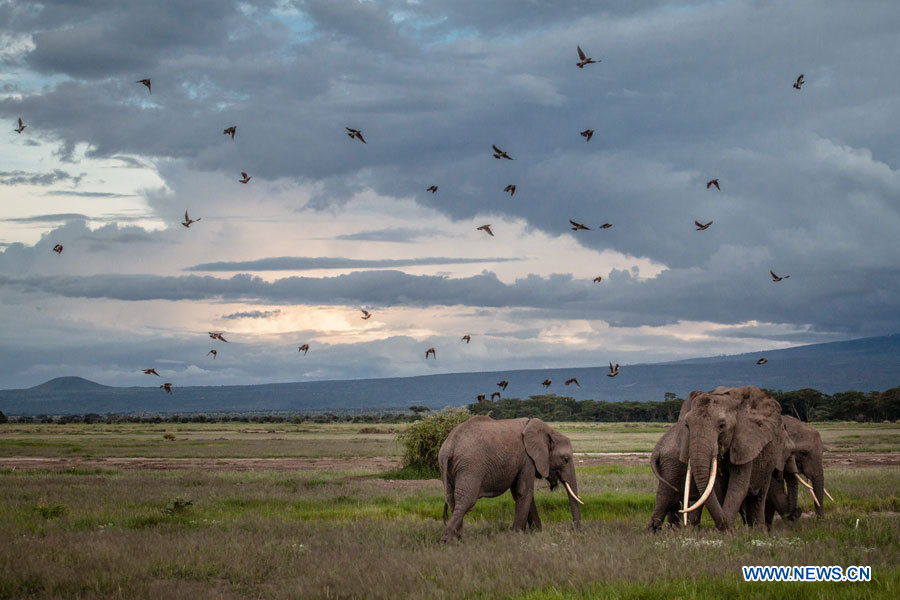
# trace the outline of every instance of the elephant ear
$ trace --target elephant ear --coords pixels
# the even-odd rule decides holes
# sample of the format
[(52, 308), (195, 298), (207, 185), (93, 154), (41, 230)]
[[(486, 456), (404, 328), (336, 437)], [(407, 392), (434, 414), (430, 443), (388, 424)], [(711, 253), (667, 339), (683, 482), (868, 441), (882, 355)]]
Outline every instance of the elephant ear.
[(524, 428), (523, 435), (524, 444), (526, 452), (533, 462), (537, 472), (541, 477), (546, 478), (549, 476), (550, 462), (550, 446), (551, 430), (549, 426), (540, 419), (530, 419)]
[(689, 445), (690, 438), (688, 430), (684, 421), (680, 419), (673, 427), (674, 431), (673, 434), (675, 447), (679, 448), (679, 461), (687, 465), (690, 454), (690, 443)]
[(765, 446), (784, 431), (781, 419), (781, 408), (777, 401), (759, 388), (751, 386), (730, 390), (729, 394), (738, 398), (740, 402), (737, 413), (732, 442), (730, 449), (730, 459), (733, 464), (739, 465), (747, 463), (756, 458)]
[(685, 399), (683, 403), (678, 417), (678, 421), (682, 421), (685, 416), (691, 409), (693, 400), (698, 396), (704, 393), (696, 389)]
[(779, 462), (776, 468), (783, 470), (789, 473), (797, 473), (797, 467), (793, 454), (796, 449), (795, 444), (787, 432), (786, 428), (783, 425), (780, 431), (780, 435), (782, 438), (782, 451), (779, 458)]

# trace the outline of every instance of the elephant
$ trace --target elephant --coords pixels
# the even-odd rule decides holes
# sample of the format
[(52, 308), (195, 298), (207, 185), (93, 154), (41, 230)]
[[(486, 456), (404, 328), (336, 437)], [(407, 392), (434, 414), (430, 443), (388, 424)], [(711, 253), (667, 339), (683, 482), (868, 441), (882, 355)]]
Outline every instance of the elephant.
[[(567, 437), (557, 432), (541, 420), (524, 418), (495, 420), (487, 416), (475, 416), (455, 427), (440, 447), (438, 457), (445, 498), (443, 513), (445, 532), (441, 541), (446, 542), (453, 538), (459, 538), (464, 516), (474, 505), (478, 498), (499, 496), (509, 489), (515, 502), (514, 531), (525, 531), (526, 527), (540, 529), (541, 523), (534, 500), (534, 479), (547, 478), (551, 489), (562, 483), (568, 495), (572, 517), (577, 528), (580, 522), (580, 504), (584, 503), (578, 498), (572, 445)], [(448, 507), (452, 515), (448, 522)]]
[[(679, 525), (682, 521), (677, 511), (682, 507), (683, 496), (687, 466), (679, 460), (680, 450), (680, 437), (683, 433), (684, 423), (680, 421), (667, 430), (657, 443), (650, 457), (651, 468), (658, 481), (657, 486), (655, 506), (647, 530), (652, 531), (658, 531), (662, 526), (665, 520), (674, 525)], [(692, 511), (690, 515), (691, 523), (699, 523), (700, 511)], [(693, 499), (700, 498), (696, 486), (692, 484), (690, 495)]]
[[(793, 444), (783, 425), (780, 405), (766, 392), (755, 386), (728, 388), (720, 386), (710, 392), (693, 392), (683, 405), (679, 420), (684, 420), (684, 427), (679, 436), (679, 460), (687, 465), (686, 479), (690, 481), (691, 473), (697, 488), (704, 490), (697, 502), (681, 511), (690, 512), (705, 505), (719, 530), (730, 530), (740, 509), (744, 507), (748, 524), (754, 526), (765, 521), (765, 503), (773, 471), (783, 471), (793, 449)], [(723, 500), (713, 493), (719, 467), (728, 481), (721, 487)]]
[(796, 520), (802, 512), (798, 505), (798, 472), (810, 480), (814, 497), (814, 505), (817, 518), (824, 518), (824, 501), (827, 494), (824, 485), (824, 477), (823, 458), (824, 448), (819, 432), (807, 424), (791, 416), (782, 415), (784, 427), (794, 446), (791, 457), (783, 472), (773, 471), (772, 480), (766, 502), (766, 523), (770, 526), (776, 512), (785, 520)]

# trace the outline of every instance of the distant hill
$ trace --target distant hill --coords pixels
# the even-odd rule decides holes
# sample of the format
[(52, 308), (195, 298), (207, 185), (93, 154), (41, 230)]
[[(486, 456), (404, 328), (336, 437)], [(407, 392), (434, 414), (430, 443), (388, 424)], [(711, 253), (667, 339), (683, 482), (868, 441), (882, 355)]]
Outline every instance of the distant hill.
[[(478, 394), (499, 391), (496, 383), (504, 379), (511, 382), (503, 396), (524, 398), (543, 393), (566, 395), (580, 400), (629, 401), (662, 400), (667, 391), (683, 397), (695, 389), (711, 389), (718, 385), (737, 386), (750, 384), (773, 389), (789, 390), (812, 387), (829, 394), (852, 389), (864, 392), (885, 390), (900, 385), (900, 334), (755, 353), (684, 360), (666, 363), (623, 365), (617, 378), (607, 377), (608, 367), (541, 369), (431, 375), (416, 377), (307, 382), (237, 386), (174, 387), (171, 396), (157, 387), (109, 387), (77, 377), (60, 377), (28, 389), (0, 391), (0, 411), (10, 415), (159, 412), (163, 413), (190, 412), (344, 411), (349, 410), (375, 411), (404, 410), (415, 404), (436, 408), (472, 403)], [(564, 380), (576, 376), (582, 388), (563, 385)], [(760, 367), (754, 363), (763, 355), (770, 361)], [(546, 390), (540, 383), (548, 377), (554, 382)]]

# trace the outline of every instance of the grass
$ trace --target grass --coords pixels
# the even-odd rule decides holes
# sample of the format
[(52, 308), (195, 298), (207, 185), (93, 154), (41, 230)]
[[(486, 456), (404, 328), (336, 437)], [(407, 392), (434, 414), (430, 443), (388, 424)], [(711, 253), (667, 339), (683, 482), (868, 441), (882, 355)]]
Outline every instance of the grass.
[[(655, 535), (644, 532), (654, 501), (655, 481), (647, 464), (593, 464), (576, 468), (583, 506), (581, 529), (574, 531), (565, 494), (536, 481), (536, 501), (545, 529), (523, 535), (509, 531), (514, 506), (510, 495), (480, 500), (466, 518), (461, 541), (441, 546), (443, 494), (439, 480), (416, 478), (422, 474), (361, 469), (350, 459), (329, 470), (238, 470), (222, 464), (215, 469), (145, 470), (122, 468), (0, 469), (0, 598), (178, 597), (265, 598), (526, 598), (530, 599), (770, 597), (783, 598), (894, 598), (900, 593), (900, 473), (896, 467), (830, 468), (826, 473), (828, 489), (839, 502), (826, 504), (827, 518), (786, 523), (776, 519), (773, 534), (742, 529), (725, 536), (711, 528), (706, 516), (701, 530), (665, 530)], [(874, 581), (867, 583), (744, 583), (740, 575), (741, 565), (810, 565), (872, 565)], [(342, 457), (353, 438), (373, 452), (384, 440), (368, 439), (354, 428), (307, 427), (307, 431), (284, 432), (284, 447), (319, 441), (323, 457)], [(99, 431), (84, 425), (11, 434), (0, 425), (0, 440), (18, 436), (38, 442), (43, 434), (77, 439), (88, 454), (112, 437), (127, 437), (127, 432)], [(242, 424), (239, 428), (187, 424), (177, 435), (204, 439), (226, 434), (243, 453), (253, 448), (254, 437), (272, 435)], [(615, 444), (618, 436), (660, 435), (612, 425), (579, 432)], [(891, 430), (841, 425), (832, 435), (860, 435), (861, 447)], [(120, 444), (121, 457), (141, 444)], [(145, 427), (134, 435), (163, 437)], [(20, 456), (30, 456), (35, 446), (20, 446)], [(235, 449), (225, 447), (217, 459), (232, 457)], [(801, 498), (805, 511), (813, 510), (808, 495)], [(264, 451), (274, 452), (278, 445), (269, 440)]]

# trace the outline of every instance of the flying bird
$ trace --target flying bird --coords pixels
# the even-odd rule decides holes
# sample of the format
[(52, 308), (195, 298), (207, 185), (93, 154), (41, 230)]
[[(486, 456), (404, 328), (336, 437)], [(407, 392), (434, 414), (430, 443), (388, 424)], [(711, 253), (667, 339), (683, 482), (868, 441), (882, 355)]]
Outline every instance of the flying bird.
[(372, 315), (373, 314), (364, 309), (360, 309), (363, 314), (362, 319), (365, 320), (369, 319)]
[(160, 375), (156, 370), (155, 368), (150, 368), (148, 369), (143, 369), (144, 374), (160, 376)]
[(598, 227), (598, 229), (607, 229), (612, 227), (612, 224), (610, 223), (604, 223), (604, 224)]
[(252, 178), (252, 176), (250, 176), (245, 172), (241, 172), (242, 179), (238, 180), (239, 182), (243, 184), (247, 184)]
[(202, 219), (201, 218), (195, 219), (191, 219), (188, 214), (188, 212), (186, 209), (185, 216), (185, 221), (181, 224), (187, 228), (189, 228), (192, 223), (198, 222)]
[(705, 224), (701, 224), (699, 221), (695, 220), (695, 222), (694, 222), (696, 226), (698, 231), (706, 230), (713, 222), (714, 221), (711, 221)]
[(514, 184), (509, 184), (504, 188), (504, 192), (509, 192), (511, 196), (514, 196), (517, 186)]
[(619, 363), (614, 366), (610, 361), (609, 367), (611, 372), (606, 375), (609, 377), (614, 377), (618, 375), (619, 373)]
[(430, 353), (435, 359), (436, 361), (436, 354), (435, 349), (436, 348), (432, 347), (428, 349), (427, 349), (425, 353), (425, 355), (426, 361)]
[(464, 341), (468, 344), (470, 342), (471, 338), (472, 337), (468, 334), (467, 334), (463, 336), (462, 337), (460, 341)]
[(231, 135), (232, 139), (234, 139), (236, 132), (236, 126), (231, 126), (227, 128), (223, 131), (224, 136), (225, 135)]
[(580, 388), (580, 384), (579, 383), (575, 377), (573, 377), (565, 381), (565, 385), (567, 386), (572, 383), (573, 383)]
[(433, 185), (425, 189), (428, 191), (432, 193), (433, 195), (438, 190), (438, 186), (437, 185)]
[(491, 236), (494, 236), (491, 229), (491, 225), (490, 224), (486, 224), (476, 228), (476, 230), (480, 230), (484, 231)]
[(718, 178), (716, 178), (709, 180), (706, 184), (706, 188), (709, 190), (711, 186), (715, 186), (716, 190), (720, 190), (720, 187)]
[(165, 389), (166, 393), (171, 394), (172, 394), (172, 384), (167, 382), (158, 387), (162, 388), (160, 389)]
[(57, 254), (61, 254), (63, 250), (63, 245), (59, 244), (57, 244), (53, 247), (52, 251), (56, 252)]
[(497, 159), (505, 158), (509, 160), (516, 160), (509, 156), (507, 152), (500, 149), (495, 145), (491, 144), (494, 151), (493, 157)]
[(13, 131), (15, 131), (19, 134), (21, 134), (26, 127), (28, 126), (23, 123), (22, 117), (18, 118), (18, 123), (19, 127), (18, 128)]
[(217, 351), (216, 349), (212, 349), (206, 354), (208, 355), (212, 354), (214, 359), (217, 357)]
[(496, 385), (505, 391), (509, 383), (507, 380), (503, 380)]
[(587, 129), (581, 132), (580, 131), (580, 135), (586, 138), (586, 142), (590, 141), (593, 134), (594, 134), (594, 130), (590, 129)]
[(758, 365), (762, 365), (767, 363), (768, 361), (768, 359), (764, 357), (762, 358), (761, 358), (755, 363)]
[(304, 344), (299, 346), (298, 351), (302, 351), (305, 355), (307, 354), (309, 349), (309, 345), (308, 343), (304, 343)]
[(597, 282), (598, 283), (602, 281), (602, 276), (598, 276), (593, 279), (593, 282)]
[(570, 219), (569, 221), (572, 226), (571, 229), (574, 230), (589, 230), (591, 229), (583, 224), (579, 223), (578, 223)]
[(803, 74), (800, 74), (797, 79), (795, 83), (793, 84), (793, 88), (800, 90), (802, 85), (805, 83)]
[(491, 395), (491, 401), (493, 401), (495, 396), (499, 399), (501, 398), (501, 396), (500, 392), (493, 392)]
[(360, 130), (353, 129), (348, 127), (345, 127), (349, 133), (347, 134), (351, 139), (355, 138), (359, 139), (362, 143), (366, 143), (362, 134)]
[(208, 334), (211, 339), (218, 340), (222, 341), (227, 343), (227, 341), (224, 337), (223, 333), (219, 332), (208, 332)]
[(577, 48), (577, 52), (580, 60), (576, 63), (579, 68), (583, 68), (586, 64), (593, 64), (599, 62), (603, 61), (595, 61), (591, 58), (587, 57), (583, 51), (578, 44)]
[(545, 388), (547, 388), (551, 385), (552, 381), (552, 380), (548, 378), (543, 381), (542, 384)]
[(140, 83), (147, 87), (149, 93), (152, 93), (151, 86), (151, 80), (148, 78), (144, 79), (142, 79), (135, 82)]
[(790, 275), (783, 276), (781, 277), (777, 276), (774, 272), (770, 270), (770, 275), (772, 276), (773, 282), (779, 282), (790, 277)]

